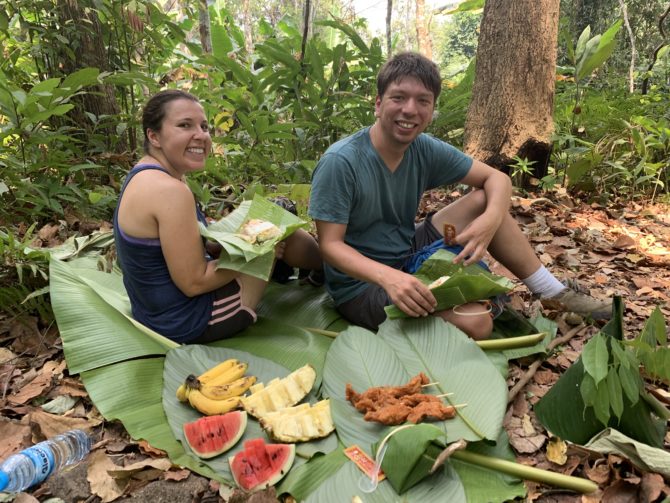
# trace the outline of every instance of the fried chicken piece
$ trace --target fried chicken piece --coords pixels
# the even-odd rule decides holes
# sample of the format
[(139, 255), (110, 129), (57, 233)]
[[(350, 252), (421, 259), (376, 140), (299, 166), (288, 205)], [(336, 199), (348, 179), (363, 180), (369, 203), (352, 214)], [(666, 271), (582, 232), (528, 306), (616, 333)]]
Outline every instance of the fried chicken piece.
[(430, 382), (428, 377), (423, 372), (413, 377), (406, 385), (398, 386), (386, 386), (372, 387), (360, 394), (354, 391), (348, 382), (345, 390), (345, 398), (349, 401), (359, 410), (360, 410), (356, 403), (362, 400), (369, 400), (377, 404), (386, 402), (390, 397), (394, 398), (398, 398), (405, 395), (420, 393), (423, 385), (427, 384)]
[(454, 407), (448, 406), (443, 403), (439, 401), (424, 401), (413, 407), (407, 417), (407, 420), (415, 424), (426, 420), (439, 421), (452, 418), (456, 415), (456, 411)]
[(416, 423), (427, 419), (440, 420), (449, 418), (455, 415), (453, 407), (446, 406), (437, 396), (421, 393), (422, 386), (429, 383), (429, 379), (423, 372), (411, 379), (407, 384), (400, 386), (386, 386), (372, 387), (362, 393), (357, 393), (349, 383), (346, 384), (345, 397), (358, 411), (364, 413), (365, 421), (373, 421), (388, 425), (397, 425), (409, 421)]
[(435, 403), (444, 403), (437, 396), (426, 394), (416, 393), (418, 394), (413, 394), (404, 396), (400, 398), (401, 403), (410, 407), (414, 407), (422, 403), (430, 402)]
[(411, 408), (401, 403), (397, 403), (395, 404), (389, 404), (376, 410), (371, 410), (366, 413), (364, 417), (365, 421), (373, 421), (388, 425), (398, 425), (406, 422), (408, 417), (412, 411)]

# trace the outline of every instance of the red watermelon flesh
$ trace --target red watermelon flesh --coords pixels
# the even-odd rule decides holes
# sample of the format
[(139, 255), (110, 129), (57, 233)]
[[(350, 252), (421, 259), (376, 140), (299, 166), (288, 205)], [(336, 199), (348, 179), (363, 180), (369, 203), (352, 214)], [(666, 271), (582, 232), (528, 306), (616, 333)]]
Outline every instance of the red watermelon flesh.
[(228, 459), (235, 482), (241, 488), (248, 491), (260, 490), (273, 485), (283, 478), (292, 466), (295, 456), (295, 444), (265, 444), (264, 439), (254, 439), (244, 443), (244, 449)]
[(217, 456), (233, 447), (243, 435), (247, 424), (247, 413), (243, 411), (234, 411), (222, 415), (218, 415), (202, 417), (192, 422), (183, 424), (183, 429), (187, 443), (193, 452), (199, 457), (205, 459)]

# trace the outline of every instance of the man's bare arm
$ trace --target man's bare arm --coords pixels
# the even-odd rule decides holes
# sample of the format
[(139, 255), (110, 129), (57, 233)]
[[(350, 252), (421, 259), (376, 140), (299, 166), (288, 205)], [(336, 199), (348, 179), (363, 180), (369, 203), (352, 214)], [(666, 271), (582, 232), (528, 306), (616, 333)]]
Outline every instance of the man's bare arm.
[(394, 304), (404, 312), (413, 317), (426, 316), (434, 311), (436, 300), (428, 288), (413, 276), (368, 258), (344, 242), (346, 225), (333, 223), (317, 220), (316, 225), (319, 238), (319, 245), (323, 259), (328, 263), (350, 276), (359, 280), (379, 285), (386, 291)]
[[(464, 246), (464, 250), (456, 257), (456, 262), (463, 261), (467, 265), (477, 262), (484, 256), (489, 245), (505, 216), (509, 211), (512, 192), (512, 186), (510, 178), (505, 174), (475, 159), (471, 168), (467, 175), (459, 182), (464, 184), (485, 190), (487, 204), (485, 211), (462, 230), (456, 237), (456, 242)], [(467, 256), (471, 257), (465, 260)]]

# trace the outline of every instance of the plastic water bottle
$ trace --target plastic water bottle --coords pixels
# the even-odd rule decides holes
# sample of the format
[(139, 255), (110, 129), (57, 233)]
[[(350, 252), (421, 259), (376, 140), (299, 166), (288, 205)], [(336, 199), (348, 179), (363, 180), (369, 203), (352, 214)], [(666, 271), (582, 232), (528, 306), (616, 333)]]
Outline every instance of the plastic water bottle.
[(20, 492), (43, 481), (51, 474), (59, 471), (65, 467), (79, 462), (90, 452), (92, 441), (91, 437), (85, 432), (81, 430), (71, 430), (35, 445), (9, 457), (0, 466), (0, 491), (7, 492)]

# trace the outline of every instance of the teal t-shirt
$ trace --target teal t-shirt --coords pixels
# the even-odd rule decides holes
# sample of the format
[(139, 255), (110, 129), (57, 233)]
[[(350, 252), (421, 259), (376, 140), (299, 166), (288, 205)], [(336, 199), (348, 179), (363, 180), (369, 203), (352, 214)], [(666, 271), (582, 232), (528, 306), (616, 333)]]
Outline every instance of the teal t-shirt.
[[(409, 255), (415, 228), (415, 218), (422, 195), (426, 190), (457, 182), (467, 174), (472, 164), (472, 159), (454, 147), (427, 134), (421, 134), (412, 142), (395, 172), (390, 171), (371, 143), (368, 127), (330, 146), (319, 162), (313, 175), (309, 212), (312, 219), (347, 225), (345, 242), (367, 257), (398, 269)], [(327, 288), (337, 306), (361, 294), (368, 284), (350, 277), (326, 263), (325, 270)]]

